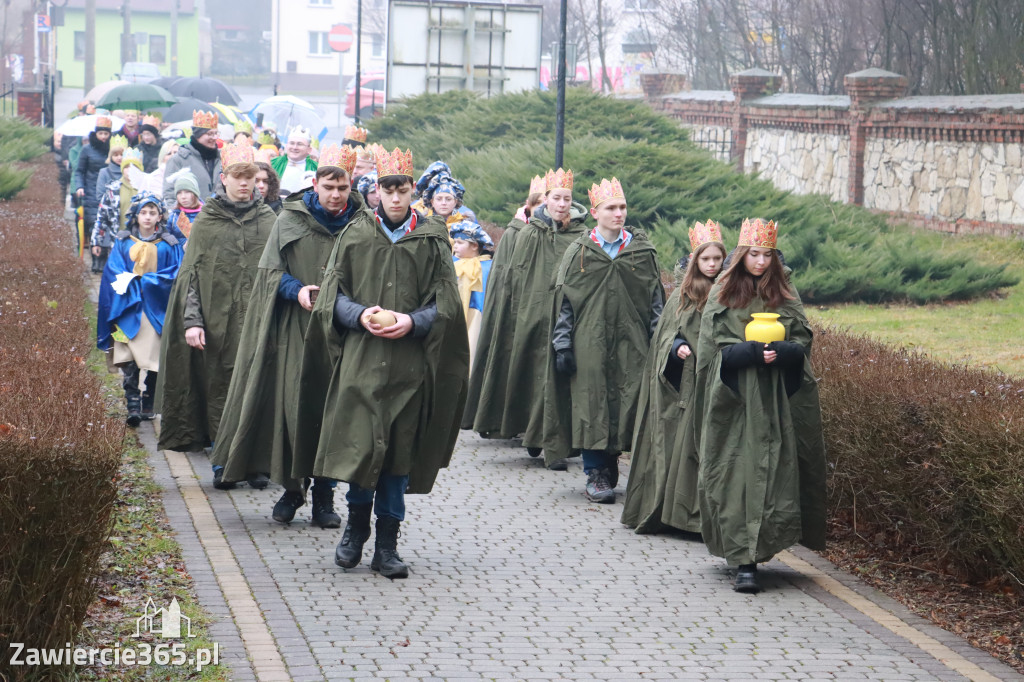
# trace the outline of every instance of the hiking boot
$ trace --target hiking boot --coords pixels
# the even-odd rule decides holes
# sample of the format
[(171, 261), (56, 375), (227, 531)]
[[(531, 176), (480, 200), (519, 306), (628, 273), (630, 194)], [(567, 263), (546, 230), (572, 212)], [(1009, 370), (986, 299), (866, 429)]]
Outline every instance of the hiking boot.
[(223, 481), (224, 467), (219, 467), (214, 469), (213, 485), (216, 489), (223, 490), (231, 490), (236, 487), (236, 483)]
[(734, 586), (735, 592), (755, 594), (761, 590), (757, 577), (757, 573), (756, 564), (747, 564), (739, 566)]
[(313, 525), (323, 528), (339, 528), (341, 523), (340, 516), (334, 511), (334, 488), (319, 480), (312, 488), (312, 508), (311, 519)]
[(527, 447), (528, 454), (531, 458), (535, 458), (539, 457), (542, 453), (542, 448), (536, 447)]
[(589, 472), (586, 487), (586, 496), (589, 501), (597, 503), (606, 504), (614, 503), (615, 499), (615, 494), (614, 490), (609, 483), (609, 471), (605, 469), (596, 469)]
[(392, 579), (408, 577), (409, 570), (407, 565), (402, 560), (397, 551), (397, 540), (400, 534), (400, 520), (390, 517), (377, 517), (376, 523), (375, 551), (370, 566), (371, 570), (378, 572), (384, 577)]
[(361, 560), (363, 548), (371, 533), (370, 528), (370, 519), (372, 504), (364, 504), (360, 505), (348, 504), (348, 520), (341, 540), (336, 548), (335, 559), (336, 565), (343, 568), (353, 568), (359, 564)]
[(267, 488), (270, 482), (268, 474), (263, 472), (256, 472), (248, 476), (246, 480), (247, 484), (252, 488), (259, 490), (262, 490)]
[(276, 521), (287, 524), (293, 520), (297, 509), (305, 504), (303, 491), (286, 491), (281, 497), (275, 505), (272, 514), (272, 518)]
[(546, 468), (551, 471), (567, 471), (568, 465), (567, 459), (561, 459), (552, 462), (546, 465)]
[(128, 415), (126, 419), (126, 424), (130, 427), (138, 427), (142, 420), (142, 416), (140, 408), (138, 405), (130, 405), (128, 408)]

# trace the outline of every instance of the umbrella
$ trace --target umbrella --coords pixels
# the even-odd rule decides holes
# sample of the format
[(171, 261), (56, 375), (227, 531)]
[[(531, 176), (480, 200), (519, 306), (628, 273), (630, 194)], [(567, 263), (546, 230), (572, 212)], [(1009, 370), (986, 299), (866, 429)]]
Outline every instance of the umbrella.
[(327, 127), (318, 110), (306, 101), (290, 95), (283, 95), (269, 98), (258, 104), (248, 113), (255, 121), (261, 113), (266, 120), (274, 121), (279, 127), (278, 131), (284, 134), (293, 127), (300, 125), (308, 129), (322, 141), (327, 132)]
[[(83, 137), (87, 135), (95, 129), (96, 123), (97, 115), (81, 115), (70, 119), (61, 124), (55, 131), (63, 135), (73, 137)], [(124, 126), (124, 120), (118, 117), (108, 116), (112, 122), (112, 131), (118, 131)]]
[(193, 98), (181, 97), (178, 101), (163, 112), (163, 119), (166, 121), (171, 121), (191, 119), (193, 111), (197, 110), (214, 113), (220, 113), (214, 106), (206, 102)]
[(97, 85), (86, 94), (84, 99), (95, 104), (98, 100), (111, 90), (117, 86), (126, 84), (129, 82), (122, 80), (111, 80)]
[(211, 102), (210, 105), (218, 112), (220, 121), (230, 123), (233, 125), (241, 121), (250, 121), (249, 116), (234, 106), (218, 102)]
[(229, 86), (218, 79), (202, 77), (190, 77), (180, 79), (168, 86), (168, 90), (178, 96), (192, 97), (209, 102), (218, 102), (236, 106), (241, 100), (238, 94)]
[(118, 86), (108, 92), (96, 102), (96, 106), (110, 109), (125, 108), (133, 108), (139, 110), (144, 110), (171, 106), (177, 102), (177, 98), (164, 88), (150, 84), (132, 83)]
[[(190, 119), (168, 124), (161, 134), (162, 139), (176, 139), (184, 136), (184, 130), (192, 128), (192, 120)], [(232, 124), (226, 123), (219, 123), (217, 128), (219, 137), (224, 140), (228, 141), (232, 141), (234, 136), (234, 129)]]
[(169, 86), (183, 78), (180, 76), (164, 76), (156, 79), (150, 82), (150, 84), (159, 86), (169, 90)]

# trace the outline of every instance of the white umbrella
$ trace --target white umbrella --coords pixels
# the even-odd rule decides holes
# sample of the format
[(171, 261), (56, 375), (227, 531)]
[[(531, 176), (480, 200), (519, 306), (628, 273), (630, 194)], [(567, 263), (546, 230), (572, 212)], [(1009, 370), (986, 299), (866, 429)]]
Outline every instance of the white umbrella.
[(310, 130), (311, 134), (322, 140), (327, 131), (327, 127), (319, 110), (307, 101), (290, 95), (281, 95), (269, 98), (259, 103), (249, 112), (251, 117), (254, 121), (259, 120), (258, 116), (262, 113), (264, 119), (273, 121), (279, 126), (278, 131), (282, 140), (287, 138), (287, 133), (294, 127), (299, 125)]
[[(66, 121), (59, 126), (55, 132), (59, 133), (65, 136), (76, 137), (83, 137), (95, 130), (97, 118), (101, 115), (94, 114), (92, 115), (80, 115)], [(112, 121), (112, 131), (119, 131), (123, 126), (125, 121), (119, 117), (108, 115), (104, 115)]]
[(122, 80), (111, 80), (97, 85), (88, 92), (84, 98), (90, 102), (95, 103), (108, 92), (114, 88), (120, 85), (128, 84), (128, 81)]
[[(184, 135), (184, 129), (193, 127), (192, 119), (168, 124), (166, 128), (161, 132), (161, 137), (165, 139), (175, 139)], [(234, 136), (234, 128), (232, 124), (226, 123), (219, 123), (217, 127), (219, 137), (227, 141), (232, 141)]]

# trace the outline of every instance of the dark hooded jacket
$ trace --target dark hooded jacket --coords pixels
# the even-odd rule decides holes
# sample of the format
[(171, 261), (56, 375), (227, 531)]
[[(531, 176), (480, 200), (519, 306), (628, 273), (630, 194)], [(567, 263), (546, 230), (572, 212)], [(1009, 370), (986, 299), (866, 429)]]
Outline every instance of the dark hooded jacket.
[(100, 199), (102, 195), (101, 191), (97, 191), (97, 185), (100, 171), (107, 166), (107, 157), (109, 144), (99, 145), (94, 133), (90, 133), (90, 144), (83, 145), (74, 171), (71, 190), (74, 194), (79, 188), (85, 190), (82, 199), (84, 211), (84, 223), (89, 231), (94, 224)]

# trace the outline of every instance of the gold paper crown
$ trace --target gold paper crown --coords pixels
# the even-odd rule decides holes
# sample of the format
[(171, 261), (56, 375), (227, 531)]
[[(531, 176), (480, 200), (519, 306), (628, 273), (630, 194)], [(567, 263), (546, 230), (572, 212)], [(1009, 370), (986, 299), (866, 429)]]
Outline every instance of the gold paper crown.
[(112, 119), (107, 116), (99, 116), (96, 118), (95, 125), (96, 129), (103, 128), (110, 129), (112, 126)]
[(350, 175), (355, 167), (357, 156), (355, 148), (348, 145), (340, 146), (336, 144), (330, 144), (321, 151), (318, 167), (322, 168), (326, 166), (336, 167), (344, 169)]
[(194, 128), (199, 128), (212, 129), (217, 127), (218, 123), (218, 117), (217, 113), (194, 110), (192, 117), (192, 123)]
[(591, 205), (595, 209), (602, 203), (614, 198), (620, 198), (626, 200), (620, 183), (614, 176), (610, 181), (607, 179), (602, 179), (599, 185), (595, 183), (588, 192)]
[(271, 133), (267, 132), (261, 132), (256, 138), (256, 142), (262, 145), (274, 145), (275, 137)]
[(762, 218), (757, 218), (752, 220), (746, 219), (743, 221), (739, 237), (738, 246), (749, 246), (753, 247), (775, 249), (777, 242), (777, 226), (774, 221), (765, 222)]
[(111, 137), (109, 141), (109, 149), (112, 150), (118, 148), (123, 150), (129, 148), (129, 143), (127, 139), (124, 135), (117, 134)]
[(689, 230), (689, 234), (691, 246), (691, 252), (695, 252), (700, 246), (706, 243), (713, 242), (724, 243), (722, 237), (720, 225), (712, 220), (708, 219), (705, 223), (695, 222), (694, 227)]
[(368, 130), (364, 128), (353, 125), (348, 125), (345, 131), (344, 138), (347, 139), (366, 143), (367, 140)]
[(550, 191), (557, 188), (573, 189), (573, 172), (570, 170), (564, 170), (560, 167), (557, 171), (551, 170), (548, 171), (545, 178), (546, 191)]
[(141, 125), (148, 125), (159, 129), (161, 124), (161, 120), (159, 117), (151, 115), (147, 115), (142, 118)]
[(248, 121), (240, 120), (234, 124), (234, 128), (233, 132), (236, 134), (241, 133), (247, 133), (251, 138), (253, 131), (253, 127), (252, 123)]
[(389, 153), (381, 148), (377, 151), (376, 160), (376, 165), (379, 179), (391, 176), (404, 176), (413, 177), (413, 160), (411, 151), (402, 152), (397, 146), (393, 152)]
[(254, 148), (248, 144), (242, 144), (238, 145), (231, 143), (226, 143), (220, 150), (222, 169), (226, 170), (232, 165), (240, 163), (253, 163), (254, 159)]
[(132, 163), (138, 165), (139, 168), (143, 168), (144, 159), (141, 149), (135, 148), (126, 148), (122, 157), (121, 167), (124, 168), (126, 164)]
[(529, 194), (542, 194), (546, 192), (546, 181), (544, 176), (537, 175), (531, 180)]

